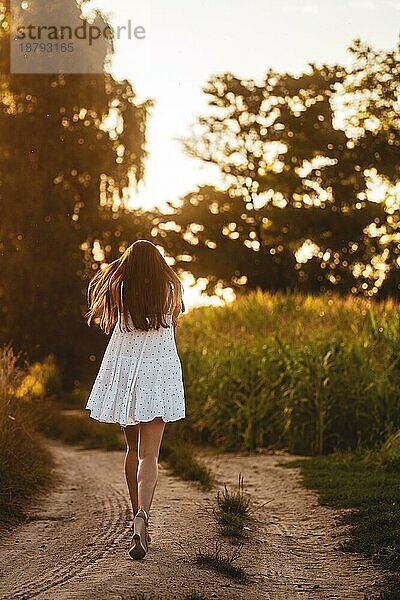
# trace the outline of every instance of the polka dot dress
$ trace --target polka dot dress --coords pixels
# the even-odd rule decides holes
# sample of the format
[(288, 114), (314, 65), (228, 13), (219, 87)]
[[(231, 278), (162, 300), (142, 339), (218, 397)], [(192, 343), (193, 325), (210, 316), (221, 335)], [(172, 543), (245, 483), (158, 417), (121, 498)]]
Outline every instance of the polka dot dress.
[[(86, 404), (86, 409), (90, 410), (90, 417), (103, 422), (117, 423), (124, 426), (150, 421), (157, 417), (162, 417), (165, 422), (175, 421), (185, 417), (185, 399), (181, 364), (176, 346), (173, 326), (147, 331), (137, 330), (122, 332), (117, 322), (115, 326), (104, 354), (100, 368)], [(171, 325), (172, 315), (166, 315), (167, 322)]]

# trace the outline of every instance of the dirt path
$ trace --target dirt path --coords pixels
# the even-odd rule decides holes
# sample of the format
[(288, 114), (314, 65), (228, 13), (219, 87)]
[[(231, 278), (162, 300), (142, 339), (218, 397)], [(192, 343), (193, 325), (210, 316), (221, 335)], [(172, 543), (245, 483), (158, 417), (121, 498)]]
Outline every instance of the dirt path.
[(270, 502), (254, 513), (255, 527), (237, 562), (250, 574), (250, 584), (244, 585), (232, 582), (226, 577), (197, 567), (175, 540), (175, 536), (191, 556), (198, 547), (215, 547), (216, 534), (211, 510), (217, 489), (204, 493), (195, 484), (183, 482), (160, 463), (159, 479), (150, 517), (151, 547), (144, 561), (133, 561), (127, 554), (130, 538), (131, 513), (122, 470), (123, 452), (82, 451), (56, 443), (51, 443), (61, 478), (49, 495), (38, 501), (29, 511), (30, 521), (11, 532), (2, 531), (0, 541), (0, 599), (33, 598), (44, 600), (129, 600), (142, 591), (164, 600), (183, 600), (186, 594), (194, 590), (202, 591), (208, 599), (269, 599), (273, 600), (314, 599), (363, 600), (365, 594), (375, 591), (379, 576), (367, 561), (335, 551), (335, 512), (319, 506), (314, 494), (301, 488), (297, 470), (278, 467), (276, 462), (289, 459), (281, 456), (235, 454), (216, 456), (205, 450), (200, 454), (216, 475), (218, 488), (237, 486), (239, 471), (244, 477), (244, 485), (256, 502), (254, 506)]

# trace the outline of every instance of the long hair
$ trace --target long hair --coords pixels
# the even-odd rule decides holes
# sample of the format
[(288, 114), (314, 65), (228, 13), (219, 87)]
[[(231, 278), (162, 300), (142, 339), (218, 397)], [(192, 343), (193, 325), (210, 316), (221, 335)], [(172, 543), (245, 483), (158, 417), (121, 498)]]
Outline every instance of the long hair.
[(100, 318), (100, 326), (108, 335), (114, 325), (118, 321), (121, 330), (130, 331), (129, 318), (131, 318), (134, 328), (142, 330), (157, 329), (161, 326), (170, 327), (165, 318), (167, 314), (172, 314), (172, 325), (176, 326), (179, 313), (186, 311), (182, 297), (182, 285), (179, 278), (153, 243), (147, 240), (137, 240), (127, 248), (121, 256), (109, 264), (103, 269), (99, 269), (89, 283), (87, 293), (89, 310), (85, 315), (89, 326), (94, 318)]

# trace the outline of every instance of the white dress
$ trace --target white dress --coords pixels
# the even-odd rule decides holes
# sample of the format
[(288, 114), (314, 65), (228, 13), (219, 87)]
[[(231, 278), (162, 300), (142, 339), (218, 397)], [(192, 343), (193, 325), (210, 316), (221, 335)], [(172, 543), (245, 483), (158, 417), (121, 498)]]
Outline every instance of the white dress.
[[(85, 408), (91, 411), (89, 416), (99, 421), (119, 424), (124, 427), (150, 421), (159, 416), (166, 422), (179, 420), (185, 417), (185, 398), (181, 362), (177, 351), (173, 326), (166, 328), (160, 326), (159, 330), (144, 331), (136, 329), (132, 331), (120, 331), (119, 323), (115, 324)], [(167, 323), (171, 324), (172, 315), (166, 315)], [(130, 327), (133, 323), (129, 318)]]

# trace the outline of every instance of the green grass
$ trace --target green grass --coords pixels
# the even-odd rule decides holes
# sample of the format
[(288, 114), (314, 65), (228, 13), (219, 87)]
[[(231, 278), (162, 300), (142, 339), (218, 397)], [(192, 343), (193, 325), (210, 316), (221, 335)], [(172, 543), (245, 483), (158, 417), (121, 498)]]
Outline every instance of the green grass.
[(0, 351), (0, 520), (22, 520), (25, 516), (24, 511), (27, 503), (37, 492), (49, 486), (52, 480), (51, 470), (53, 466), (53, 460), (41, 437), (35, 430), (33, 424), (34, 405), (30, 397), (19, 398), (16, 393), (18, 387), (26, 375), (25, 371), (18, 366), (18, 356), (14, 354), (10, 346), (4, 346)]
[(37, 429), (50, 438), (58, 439), (68, 444), (72, 444), (77, 445), (84, 449), (100, 449), (112, 451), (124, 450), (126, 447), (122, 432), (118, 424), (102, 423), (90, 418), (87, 412), (82, 409), (61, 409), (57, 402), (53, 399), (43, 399), (38, 404), (36, 414), (36, 425)]
[(165, 461), (173, 472), (184, 480), (198, 482), (201, 488), (206, 491), (211, 489), (214, 484), (214, 478), (210, 470), (201, 462), (195, 456), (195, 446), (180, 433), (181, 429), (173, 429), (174, 425), (172, 424), (166, 427), (160, 450), (160, 460)]
[(386, 459), (385, 450), (375, 452), (343, 453), (291, 462), (285, 466), (300, 466), (306, 486), (318, 491), (321, 504), (343, 509), (350, 509), (341, 518), (343, 523), (350, 526), (348, 537), (341, 542), (341, 548), (346, 551), (363, 553), (372, 558), (380, 565), (388, 570), (387, 587), (378, 597), (387, 600), (400, 600), (400, 471), (394, 471)]
[(245, 537), (245, 526), (249, 519), (249, 512), (250, 498), (245, 493), (243, 487), (243, 477), (239, 473), (238, 484), (238, 489), (234, 491), (230, 491), (225, 484), (223, 492), (218, 491), (216, 499), (216, 505), (213, 509), (213, 513), (216, 520), (218, 533), (223, 536), (235, 539), (240, 539)]
[(315, 297), (296, 294), (273, 294), (253, 292), (224, 307), (199, 307), (190, 311), (182, 320), (176, 331), (177, 344), (183, 367), (187, 402), (187, 426), (193, 438), (229, 451), (239, 449), (253, 450), (258, 447), (283, 448), (298, 454), (325, 454), (337, 449), (354, 449), (360, 446), (372, 447), (400, 428), (400, 306), (393, 301), (375, 302), (360, 298), (343, 298), (326, 295)]
[(242, 567), (232, 564), (239, 558), (242, 546), (242, 543), (237, 546), (230, 555), (222, 553), (222, 545), (220, 542), (216, 542), (216, 546), (214, 551), (206, 551), (198, 549), (196, 553), (196, 563), (200, 565), (225, 575), (231, 579), (244, 584), (248, 579), (246, 573)]

